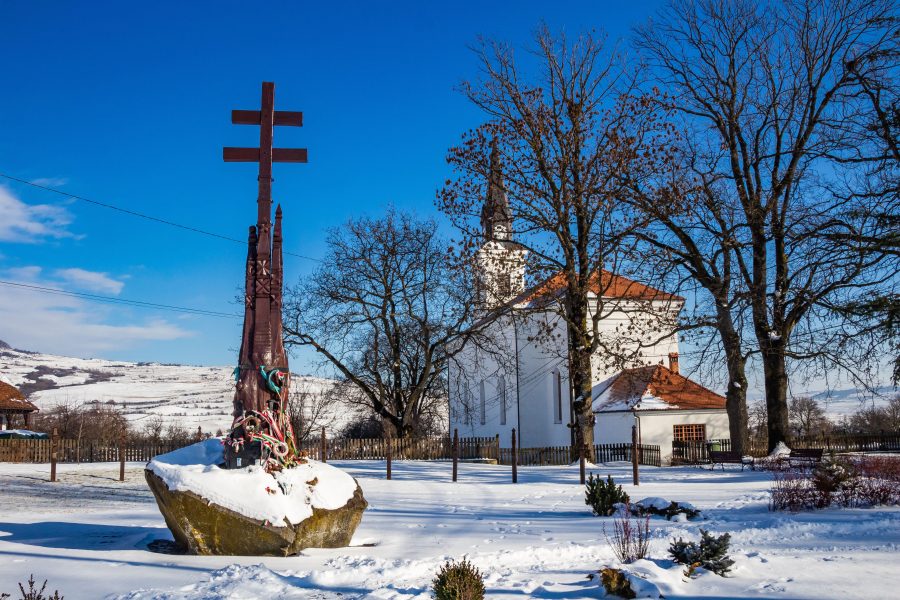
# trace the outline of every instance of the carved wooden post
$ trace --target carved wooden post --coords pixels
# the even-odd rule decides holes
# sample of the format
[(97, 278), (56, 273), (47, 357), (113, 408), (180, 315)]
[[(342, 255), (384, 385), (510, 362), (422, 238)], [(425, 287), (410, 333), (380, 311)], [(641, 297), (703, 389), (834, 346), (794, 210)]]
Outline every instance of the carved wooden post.
[(459, 443), (458, 430), (454, 428), (454, 432), (452, 446), (452, 481), (457, 482), (458, 472)]
[(512, 482), (517, 484), (517, 449), (516, 430), (514, 427), (512, 430), (512, 437), (511, 441), (512, 449)]
[(392, 457), (392, 446), (393, 438), (389, 436), (386, 439), (386, 449), (385, 453), (386, 459), (386, 479), (391, 481)]
[(638, 456), (637, 451), (637, 431), (636, 426), (632, 426), (632, 445), (631, 452), (633, 476), (633, 484), (638, 487), (639, 484)]
[(119, 481), (125, 481), (125, 451), (126, 447), (125, 442), (125, 433), (124, 429), (120, 434), (119, 441), (119, 460), (120, 464), (119, 475)]
[(585, 447), (583, 442), (579, 444), (579, 460), (580, 482), (581, 485), (585, 485), (586, 481), (586, 470)]
[(57, 428), (54, 427), (52, 431), (50, 446), (50, 465), (51, 469), (50, 474), (50, 482), (56, 482), (57, 458), (58, 432)]
[(325, 427), (323, 426), (321, 430), (321, 437), (320, 458), (321, 462), (326, 463), (327, 461), (327, 440), (326, 436)]

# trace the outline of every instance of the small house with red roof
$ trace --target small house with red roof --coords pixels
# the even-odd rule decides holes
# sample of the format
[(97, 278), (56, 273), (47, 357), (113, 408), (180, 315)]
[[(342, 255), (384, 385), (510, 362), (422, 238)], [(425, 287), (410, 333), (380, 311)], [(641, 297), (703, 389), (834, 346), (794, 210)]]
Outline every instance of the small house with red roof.
[(19, 423), (27, 430), (31, 424), (31, 415), (38, 410), (37, 406), (27, 400), (21, 392), (13, 386), (1, 380), (0, 381), (0, 430), (4, 430), (11, 429)]
[[(509, 447), (511, 428), (516, 428), (520, 447), (569, 446), (573, 441), (573, 399), (568, 372), (568, 330), (555, 305), (563, 298), (567, 288), (563, 274), (557, 274), (527, 289), (525, 285), (525, 250), (512, 239), (512, 219), (496, 152), (492, 152), (488, 189), (481, 215), (484, 242), (478, 251), (480, 303), (485, 315), (482, 323), (488, 342), (469, 343), (457, 353), (449, 368), (450, 427), (462, 436), (483, 437), (500, 436), (502, 445)], [(679, 341), (674, 328), (685, 299), (615, 273), (599, 269), (589, 280), (589, 299), (598, 310), (601, 347), (592, 357), (593, 385), (592, 404), (595, 416), (595, 441), (602, 444), (630, 442), (632, 426), (636, 426), (641, 443), (659, 445), (664, 460), (670, 455), (673, 440), (703, 440), (730, 436), (724, 398), (679, 373)]]

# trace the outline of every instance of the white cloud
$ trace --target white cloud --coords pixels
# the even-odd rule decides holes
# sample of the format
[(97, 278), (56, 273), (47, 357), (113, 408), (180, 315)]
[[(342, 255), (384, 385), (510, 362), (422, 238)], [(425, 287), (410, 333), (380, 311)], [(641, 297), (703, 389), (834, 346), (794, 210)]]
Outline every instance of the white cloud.
[[(30, 289), (3, 286), (0, 290), (0, 338), (16, 347), (61, 355), (89, 357), (151, 341), (169, 341), (191, 337), (195, 333), (160, 317), (143, 318), (131, 316), (131, 308), (88, 301), (75, 297), (53, 294)], [(41, 271), (39, 267), (24, 267), (16, 270), (6, 270), (1, 277), (48, 287), (57, 287), (54, 282), (38, 278)], [(113, 322), (121, 320), (123, 316), (129, 317), (123, 322)]]
[(57, 239), (75, 237), (66, 227), (72, 222), (72, 216), (65, 208), (53, 205), (30, 205), (20, 201), (6, 186), (0, 186), (0, 241), (27, 243), (35, 243), (47, 238)]
[(31, 181), (30, 183), (41, 186), (48, 187), (57, 187), (62, 186), (68, 183), (68, 179), (59, 177), (49, 177), (47, 178), (38, 178)]
[(78, 268), (68, 268), (55, 270), (54, 276), (80, 289), (104, 293), (108, 293), (114, 295), (118, 295), (124, 286), (124, 282), (111, 278), (107, 273), (90, 271)]

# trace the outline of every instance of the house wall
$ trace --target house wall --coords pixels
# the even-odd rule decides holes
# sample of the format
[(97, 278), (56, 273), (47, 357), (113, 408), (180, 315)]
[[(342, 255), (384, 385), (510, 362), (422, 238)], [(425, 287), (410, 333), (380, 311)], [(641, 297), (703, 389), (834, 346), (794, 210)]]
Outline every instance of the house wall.
[(642, 444), (659, 445), (663, 464), (671, 463), (672, 445), (674, 435), (673, 426), (681, 424), (706, 424), (706, 439), (726, 438), (730, 437), (727, 412), (722, 410), (692, 410), (638, 411), (640, 426), (640, 440)]
[(596, 413), (595, 438), (595, 444), (631, 443), (631, 427), (636, 423), (633, 414), (629, 412)]

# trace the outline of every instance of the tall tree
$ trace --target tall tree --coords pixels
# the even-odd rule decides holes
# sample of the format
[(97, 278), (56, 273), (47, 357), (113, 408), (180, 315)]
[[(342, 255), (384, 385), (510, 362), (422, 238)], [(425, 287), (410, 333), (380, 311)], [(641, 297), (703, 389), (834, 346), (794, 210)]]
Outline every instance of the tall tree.
[[(477, 220), (487, 185), (492, 185), (490, 156), (502, 162), (503, 185), (508, 196), (513, 243), (527, 252), (530, 282), (552, 281), (554, 288), (540, 307), (560, 319), (567, 334), (566, 357), (573, 395), (574, 443), (592, 453), (594, 443), (592, 401), (593, 363), (599, 355), (614, 363), (623, 357), (625, 336), (601, 336), (600, 321), (624, 306), (603, 303), (607, 290), (618, 282), (608, 274), (620, 271), (625, 234), (633, 223), (618, 201), (622, 187), (617, 174), (637, 157), (636, 141), (644, 124), (626, 94), (632, 83), (617, 52), (607, 50), (601, 38), (586, 34), (573, 40), (554, 35), (544, 26), (535, 34), (535, 48), (527, 60), (521, 60), (508, 45), (484, 40), (474, 49), (484, 75), (480, 80), (464, 82), (462, 92), (485, 113), (487, 123), (465, 135), (461, 144), (449, 150), (448, 159), (456, 174), (438, 194), (438, 206), (462, 233), (470, 248), (484, 241)], [(642, 342), (629, 345), (636, 354)]]
[[(855, 193), (863, 187), (871, 159), (883, 153), (876, 130), (860, 125), (873, 119), (856, 118), (872, 111), (872, 103), (865, 95), (859, 70), (864, 68), (866, 81), (881, 80), (891, 75), (891, 50), (898, 38), (891, 0), (786, 0), (764, 3), (747, 0), (700, 0), (673, 4), (658, 18), (637, 30), (637, 45), (648, 61), (648, 71), (668, 96), (664, 102), (673, 110), (690, 154), (680, 159), (692, 176), (666, 183), (675, 199), (686, 189), (709, 198), (712, 222), (693, 221), (693, 228), (710, 227), (722, 253), (729, 254), (726, 274), (722, 256), (723, 275), (732, 278), (737, 299), (747, 310), (748, 332), (735, 328), (736, 335), (753, 342), (742, 346), (759, 356), (765, 379), (769, 447), (790, 439), (787, 396), (789, 360), (825, 359), (847, 368), (842, 355), (829, 351), (848, 339), (829, 304), (843, 303), (877, 288), (895, 285), (896, 256), (870, 241), (886, 238), (891, 221), (878, 217), (896, 210), (890, 195)], [(697, 277), (698, 284), (715, 296), (720, 280)]]
[(465, 270), (455, 268), (453, 258), (434, 221), (423, 221), (392, 209), (381, 219), (360, 218), (349, 221), (343, 228), (332, 230), (327, 238), (328, 252), (321, 266), (301, 284), (289, 290), (285, 305), (284, 333), (287, 345), (312, 347), (357, 393), (346, 394), (349, 401), (364, 403), (381, 418), (387, 434), (403, 438), (414, 434), (423, 419), (430, 420), (433, 414), (445, 412), (442, 407), (446, 402), (445, 375), (448, 361), (460, 341), (474, 335), (471, 325), (473, 302), (471, 296), (473, 287), (463, 280)]

